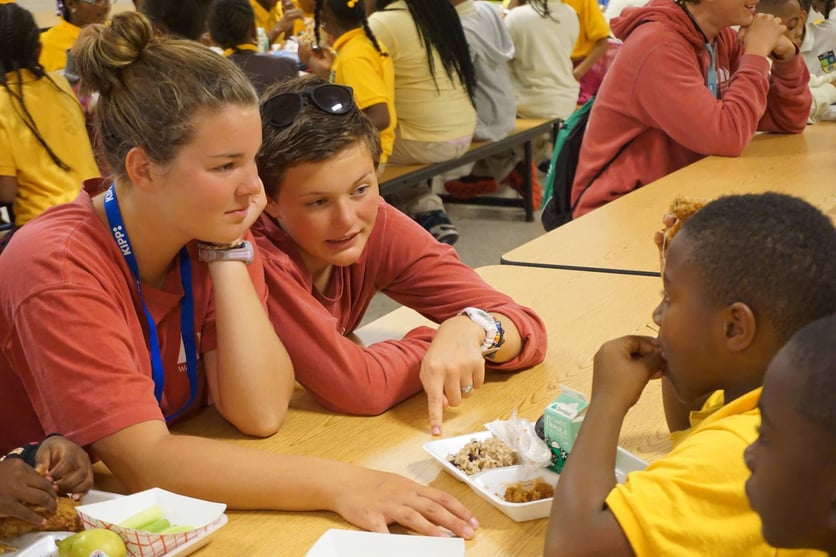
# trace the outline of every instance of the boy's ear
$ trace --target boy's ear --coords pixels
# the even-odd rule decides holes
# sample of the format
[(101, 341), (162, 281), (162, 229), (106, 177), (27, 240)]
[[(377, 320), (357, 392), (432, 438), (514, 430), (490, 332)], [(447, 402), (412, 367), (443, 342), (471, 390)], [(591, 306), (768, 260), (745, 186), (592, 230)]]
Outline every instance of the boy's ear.
[(754, 314), (749, 306), (741, 302), (736, 302), (726, 308), (725, 326), (725, 342), (730, 351), (736, 352), (740, 352), (748, 348), (752, 343), (755, 337), (757, 325)]

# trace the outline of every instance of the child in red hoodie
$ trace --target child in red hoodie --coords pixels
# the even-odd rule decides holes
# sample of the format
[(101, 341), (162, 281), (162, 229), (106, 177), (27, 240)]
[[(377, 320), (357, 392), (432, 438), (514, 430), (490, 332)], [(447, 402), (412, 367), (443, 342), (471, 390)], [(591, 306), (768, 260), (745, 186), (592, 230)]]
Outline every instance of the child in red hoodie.
[[(653, 0), (644, 7), (625, 9), (622, 16), (611, 21), (612, 30), (624, 43), (600, 89), (588, 123), (572, 191), (573, 217), (579, 216), (708, 155), (739, 156), (757, 131), (801, 133), (810, 111), (809, 74), (796, 46), (782, 34), (786, 27), (770, 14), (755, 14), (754, 0), (722, 0), (715, 2)], [(593, 179), (599, 169), (613, 161), (597, 179)], [(741, 27), (739, 33), (732, 29), (733, 24)], [(773, 60), (771, 72), (768, 57)]]

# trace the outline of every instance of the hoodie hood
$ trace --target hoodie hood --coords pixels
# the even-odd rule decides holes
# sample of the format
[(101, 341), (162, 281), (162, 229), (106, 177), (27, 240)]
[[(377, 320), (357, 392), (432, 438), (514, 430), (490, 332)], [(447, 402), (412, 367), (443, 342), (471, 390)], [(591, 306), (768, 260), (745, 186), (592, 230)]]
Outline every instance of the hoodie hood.
[(658, 22), (674, 30), (699, 49), (704, 48), (705, 42), (704, 36), (689, 17), (684, 8), (680, 6), (673, 0), (652, 0), (643, 7), (630, 7), (623, 10), (620, 16), (611, 20), (610, 25), (615, 36), (622, 41), (626, 41), (630, 34), (643, 23), (652, 22)]
[[(514, 46), (501, 15), (501, 9), (489, 2), (474, 2), (474, 0), (468, 0), (456, 6), (468, 43), (474, 43), (470, 48), (483, 54), (488, 61), (493, 64), (503, 64), (514, 58)], [(468, 17), (477, 13), (479, 11), (479, 17)]]

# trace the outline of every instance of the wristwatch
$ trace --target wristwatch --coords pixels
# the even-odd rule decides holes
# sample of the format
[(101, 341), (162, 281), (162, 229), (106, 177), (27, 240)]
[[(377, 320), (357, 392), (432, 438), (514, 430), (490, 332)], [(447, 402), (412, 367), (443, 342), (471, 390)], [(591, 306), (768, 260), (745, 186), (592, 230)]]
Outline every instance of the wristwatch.
[(495, 354), (505, 342), (504, 331), (500, 321), (496, 319), (486, 311), (482, 309), (473, 307), (466, 307), (460, 314), (468, 317), (475, 323), (481, 326), (485, 331), (486, 335), (481, 347), (482, 356), (489, 358)]
[(238, 243), (228, 244), (216, 244), (205, 242), (199, 242), (198, 247), (199, 260), (206, 263), (218, 261), (241, 261), (249, 265), (253, 261), (254, 253), (252, 244), (248, 241), (243, 241)]

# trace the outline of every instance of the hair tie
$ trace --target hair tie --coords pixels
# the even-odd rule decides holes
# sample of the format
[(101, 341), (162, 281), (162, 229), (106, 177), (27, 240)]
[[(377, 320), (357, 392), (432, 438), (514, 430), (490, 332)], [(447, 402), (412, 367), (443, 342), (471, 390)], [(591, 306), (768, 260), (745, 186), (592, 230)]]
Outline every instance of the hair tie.
[(348, 0), (347, 3), (347, 7), (353, 9), (356, 5), (358, 1), (359, 0)]

